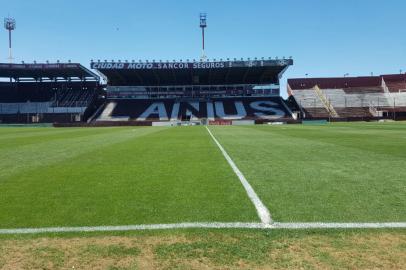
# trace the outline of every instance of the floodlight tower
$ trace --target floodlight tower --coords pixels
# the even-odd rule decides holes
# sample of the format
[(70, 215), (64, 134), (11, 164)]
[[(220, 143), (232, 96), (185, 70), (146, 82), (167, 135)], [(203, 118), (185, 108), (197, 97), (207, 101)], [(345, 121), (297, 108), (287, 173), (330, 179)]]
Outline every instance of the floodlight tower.
[(205, 13), (200, 13), (200, 27), (202, 30), (202, 52), (201, 59), (204, 60), (207, 58), (205, 54), (205, 34), (204, 30), (207, 26), (206, 21), (207, 14)]
[(12, 50), (11, 35), (12, 31), (16, 29), (16, 21), (14, 18), (8, 17), (4, 19), (4, 26), (7, 31), (8, 29), (9, 35), (9, 58), (8, 58), (10, 63), (12, 63), (13, 58), (12, 57)]

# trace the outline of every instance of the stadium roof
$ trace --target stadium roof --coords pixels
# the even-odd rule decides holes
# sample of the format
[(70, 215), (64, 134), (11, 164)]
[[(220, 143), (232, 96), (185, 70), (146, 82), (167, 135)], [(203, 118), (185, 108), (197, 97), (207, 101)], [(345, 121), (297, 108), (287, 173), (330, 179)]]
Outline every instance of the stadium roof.
[(288, 79), (288, 85), (293, 89), (299, 90), (300, 89), (308, 89), (312, 88), (316, 85), (323, 89), (336, 89), (340, 88), (361, 87), (373, 87), (380, 86), (382, 82), (382, 78), (379, 76), (370, 76), (368, 77), (347, 77), (325, 78), (304, 78)]
[(381, 75), (382, 78), (386, 81), (401, 81), (406, 82), (406, 73), (402, 74), (395, 74)]
[(88, 69), (77, 63), (73, 63), (37, 64), (38, 63), (30, 64), (14, 64), (0, 63), (0, 78), (12, 78), (16, 80), (24, 80), (28, 81), (33, 80), (52, 80), (56, 79), (69, 80), (81, 80), (98, 81), (100, 77), (98, 76)]
[(242, 61), (225, 61), (213, 62), (205, 61), (183, 62), (119, 62), (91, 62), (91, 68), (96, 69), (106, 77), (109, 85), (115, 86), (124, 85), (138, 86), (191, 85), (250, 84), (265, 84), (278, 83), (280, 78), (289, 65), (293, 64), (293, 59), (283, 59), (279, 60), (264, 60)]
[(288, 84), (291, 89), (299, 90), (302, 89), (311, 89), (316, 85), (323, 89), (337, 89), (346, 88), (369, 87), (378, 87), (382, 85), (382, 78), (385, 82), (396, 81), (402, 81), (406, 82), (406, 74), (389, 74), (387, 75), (372, 76), (356, 77), (341, 77), (319, 78), (302, 78), (288, 79)]

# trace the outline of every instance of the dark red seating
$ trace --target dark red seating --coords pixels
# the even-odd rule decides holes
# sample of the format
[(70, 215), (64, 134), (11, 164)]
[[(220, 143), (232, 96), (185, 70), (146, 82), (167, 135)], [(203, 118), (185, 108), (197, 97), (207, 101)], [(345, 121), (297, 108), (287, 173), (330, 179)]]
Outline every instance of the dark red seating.
[(372, 76), (368, 77), (353, 77), (331, 78), (308, 78), (292, 79), (288, 79), (288, 83), (291, 88), (296, 90), (305, 89), (310, 89), (317, 85), (322, 89), (342, 89), (349, 88), (372, 87), (377, 87), (381, 86), (381, 78), (378, 76)]
[(391, 75), (382, 75), (382, 77), (390, 92), (397, 92), (401, 91), (405, 92), (406, 90), (406, 74), (393, 74)]

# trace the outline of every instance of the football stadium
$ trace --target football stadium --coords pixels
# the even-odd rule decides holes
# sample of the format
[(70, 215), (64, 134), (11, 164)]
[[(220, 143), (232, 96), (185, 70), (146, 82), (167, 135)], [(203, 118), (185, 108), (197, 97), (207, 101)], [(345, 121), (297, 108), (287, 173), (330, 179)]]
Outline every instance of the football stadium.
[(15, 28), (15, 20), (6, 17), (5, 25), (10, 35), (10, 61), (0, 65), (0, 269), (404, 269), (406, 261), (406, 73), (362, 76), (287, 78), (285, 74), (297, 64), (292, 57), (271, 57), (208, 59), (204, 53), (204, 34), (206, 15), (200, 14), (200, 23), (203, 33), (203, 56), (196, 60), (92, 60), (88, 63), (67, 61), (18, 63), (11, 61), (11, 33)]

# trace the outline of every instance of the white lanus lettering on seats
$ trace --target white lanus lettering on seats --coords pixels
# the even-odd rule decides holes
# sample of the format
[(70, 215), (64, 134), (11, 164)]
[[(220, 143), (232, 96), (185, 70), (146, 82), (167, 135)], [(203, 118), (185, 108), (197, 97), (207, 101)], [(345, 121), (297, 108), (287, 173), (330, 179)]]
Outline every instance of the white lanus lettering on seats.
[(112, 116), (113, 112), (115, 109), (117, 105), (117, 103), (115, 102), (111, 102), (107, 104), (107, 105), (100, 116), (99, 117), (97, 121), (128, 121), (130, 117), (126, 116)]
[(172, 108), (171, 117), (171, 121), (177, 121), (178, 119), (180, 104), (179, 102), (175, 102)]
[[(190, 116), (190, 119), (192, 120), (196, 120), (199, 118), (195, 115), (194, 115), (192, 111), (188, 109), (186, 109), (186, 112), (185, 112), (187, 116)], [(197, 111), (200, 112), (199, 108), (200, 108), (199, 102), (188, 102), (189, 105)]]
[(213, 103), (210, 101), (208, 102), (207, 103), (207, 116), (208, 120), (214, 121), (215, 120), (214, 113)]
[(224, 103), (221, 101), (216, 101), (215, 104), (215, 108), (217, 116), (222, 119), (241, 119), (246, 117), (247, 115), (244, 105), (243, 105), (242, 101), (235, 101), (234, 104), (235, 108), (237, 112), (236, 114), (230, 114), (228, 116), (225, 112), (224, 107)]
[[(254, 113), (255, 116), (265, 119), (277, 119), (285, 116), (285, 112), (282, 110), (278, 109), (279, 105), (279, 104), (276, 103), (271, 101), (253, 101), (255, 102), (251, 102), (249, 106), (253, 109), (259, 111)], [(271, 113), (273, 114), (268, 114)]]
[(144, 121), (148, 118), (157, 118), (155, 117), (149, 117), (152, 115), (157, 115), (160, 121), (168, 121), (168, 117), (165, 106), (163, 102), (154, 102), (135, 120), (140, 121)]

